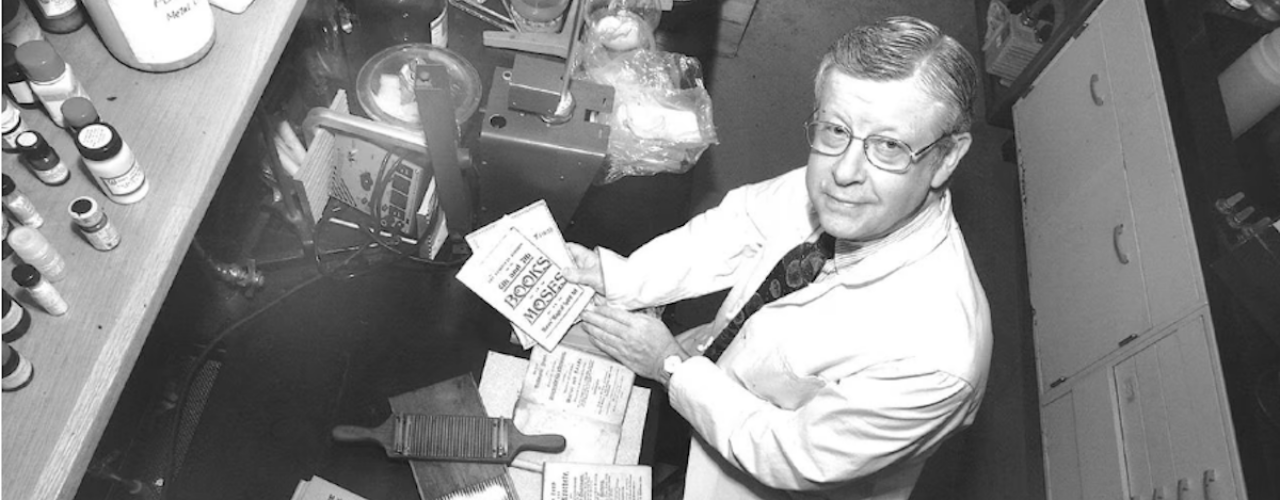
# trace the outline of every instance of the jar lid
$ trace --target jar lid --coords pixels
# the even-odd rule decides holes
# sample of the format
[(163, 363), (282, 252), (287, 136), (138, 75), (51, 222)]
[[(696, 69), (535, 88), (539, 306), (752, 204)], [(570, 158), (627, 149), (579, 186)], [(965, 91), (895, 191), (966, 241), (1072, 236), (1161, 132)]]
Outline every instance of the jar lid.
[(40, 232), (27, 226), (19, 226), (12, 230), (7, 239), (12, 248), (25, 258), (34, 255), (38, 255), (46, 253), (48, 249), (48, 242)]
[(15, 58), (31, 81), (42, 82), (47, 82), (55, 80), (63, 75), (66, 69), (66, 64), (50, 43), (44, 40), (33, 40), (22, 44), (15, 50)]
[(73, 200), (70, 204), (68, 210), (72, 218), (78, 222), (92, 222), (101, 212), (100, 206), (92, 197), (86, 196), (82, 196)]
[(17, 266), (13, 269), (12, 274), (13, 279), (19, 286), (26, 287), (30, 287), (39, 283), (41, 276), (39, 272), (33, 265), (23, 263)]
[(16, 185), (12, 178), (6, 174), (3, 174), (3, 178), (2, 193), (4, 196), (8, 196), (16, 190)]
[(94, 106), (90, 100), (82, 96), (75, 96), (63, 102), (61, 109), (66, 125), (75, 130), (99, 121), (100, 117)]
[(46, 140), (36, 131), (30, 129), (19, 134), (14, 140), (19, 151), (24, 154), (37, 155), (43, 156), (48, 154), (50, 148)]
[(105, 161), (115, 156), (122, 149), (123, 143), (118, 133), (108, 124), (100, 122), (87, 125), (76, 134), (76, 144), (82, 156), (86, 159), (97, 161)]

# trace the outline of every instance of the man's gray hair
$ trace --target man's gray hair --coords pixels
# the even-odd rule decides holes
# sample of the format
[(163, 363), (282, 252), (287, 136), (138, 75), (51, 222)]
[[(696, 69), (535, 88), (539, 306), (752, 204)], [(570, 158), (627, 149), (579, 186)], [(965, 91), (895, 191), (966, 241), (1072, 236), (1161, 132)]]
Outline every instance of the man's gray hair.
[(943, 133), (967, 133), (972, 125), (978, 81), (977, 67), (970, 53), (953, 38), (942, 33), (935, 25), (913, 17), (900, 16), (887, 18), (876, 23), (859, 27), (846, 34), (833, 44), (823, 57), (815, 79), (815, 97), (820, 98), (828, 74), (835, 69), (853, 77), (875, 81), (895, 81), (904, 80), (918, 75), (924, 91), (952, 110), (950, 125)]

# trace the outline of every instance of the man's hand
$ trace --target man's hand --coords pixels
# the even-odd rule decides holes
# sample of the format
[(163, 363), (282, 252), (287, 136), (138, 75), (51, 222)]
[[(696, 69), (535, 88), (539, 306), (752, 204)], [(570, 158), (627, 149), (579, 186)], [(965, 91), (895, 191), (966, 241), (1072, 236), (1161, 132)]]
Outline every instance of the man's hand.
[(601, 295), (605, 294), (603, 272), (599, 256), (596, 252), (574, 243), (566, 243), (567, 249), (573, 261), (573, 266), (563, 270), (564, 276), (569, 282), (590, 287)]
[(595, 345), (639, 375), (666, 383), (667, 375), (662, 368), (663, 360), (672, 355), (679, 355), (683, 358), (687, 357), (667, 327), (658, 319), (648, 315), (630, 312), (609, 306), (593, 306), (582, 312), (583, 326)]

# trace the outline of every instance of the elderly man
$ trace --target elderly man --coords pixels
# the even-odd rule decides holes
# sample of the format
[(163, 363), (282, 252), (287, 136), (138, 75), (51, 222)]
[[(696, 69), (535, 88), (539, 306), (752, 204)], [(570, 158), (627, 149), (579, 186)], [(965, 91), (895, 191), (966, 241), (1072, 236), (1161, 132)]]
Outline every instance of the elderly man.
[[(720, 205), (644, 245), (627, 259), (602, 248), (595, 252), (570, 243), (576, 268), (568, 271), (568, 279), (594, 287), (613, 305), (591, 308), (582, 316), (594, 344), (638, 373), (664, 383), (672, 406), (688, 420), (694, 432), (685, 487), (687, 499), (780, 498), (907, 499), (926, 460), (948, 436), (972, 423), (984, 391), (991, 348), (989, 307), (953, 213), (947, 182), (968, 150), (977, 74), (973, 59), (956, 41), (920, 19), (897, 17), (853, 30), (834, 44), (817, 68), (815, 112), (805, 125), (811, 150), (807, 166), (730, 192)], [(656, 318), (627, 311), (725, 290), (731, 289), (713, 322), (675, 336)]]

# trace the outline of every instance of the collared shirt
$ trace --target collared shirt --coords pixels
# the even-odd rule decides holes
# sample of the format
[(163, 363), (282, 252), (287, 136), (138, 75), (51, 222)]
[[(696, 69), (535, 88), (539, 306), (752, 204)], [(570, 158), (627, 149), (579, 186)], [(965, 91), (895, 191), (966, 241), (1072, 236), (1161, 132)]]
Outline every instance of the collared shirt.
[[(672, 375), (667, 390), (672, 406), (688, 420), (698, 436), (691, 447), (685, 498), (833, 498), (863, 500), (907, 500), (926, 458), (950, 435), (971, 423), (983, 396), (990, 355), (990, 319), (986, 299), (950, 209), (950, 197), (944, 193), (935, 206), (892, 235), (852, 252), (833, 275), (765, 305), (749, 319), (716, 364), (701, 355), (685, 361)], [(628, 258), (600, 251), (608, 299), (629, 309), (664, 304), (725, 289), (731, 290), (713, 321), (678, 336), (687, 349), (706, 342), (728, 323), (784, 253), (813, 235), (819, 227), (810, 208), (802, 168), (764, 182), (733, 190), (720, 205), (640, 248)]]

